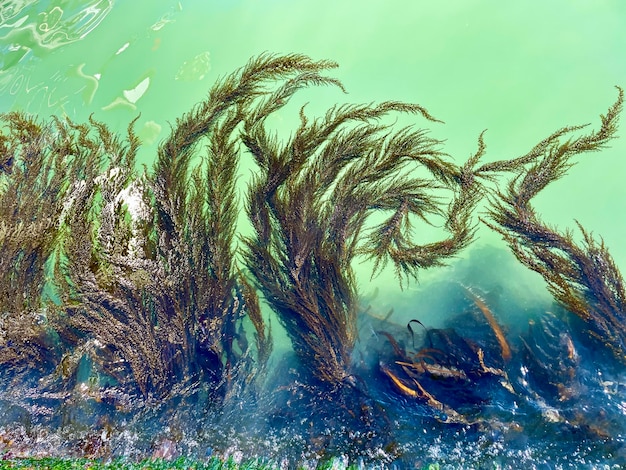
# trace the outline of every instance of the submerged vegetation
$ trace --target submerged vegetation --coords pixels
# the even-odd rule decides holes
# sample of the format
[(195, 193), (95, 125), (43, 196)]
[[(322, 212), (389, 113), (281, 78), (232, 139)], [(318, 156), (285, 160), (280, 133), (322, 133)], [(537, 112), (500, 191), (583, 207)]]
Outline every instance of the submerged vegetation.
[[(269, 116), (285, 107), (298, 91), (308, 86), (344, 86), (323, 74), (336, 64), (295, 55), (261, 55), (214, 85), (206, 100), (175, 122), (170, 137), (161, 143), (153, 168), (139, 171), (134, 160), (140, 143), (131, 123), (123, 139), (94, 119), (82, 125), (59, 117), (47, 123), (20, 113), (3, 114), (0, 141), (0, 360), (3, 388), (25, 382), (24, 397), (1, 395), (0, 406), (7, 409), (0, 451), (11, 452), (15, 436), (33, 434), (34, 425), (78, 429), (80, 455), (103, 456), (122, 452), (111, 443), (111, 434), (157, 421), (172, 429), (194, 416), (200, 435), (248, 403), (280, 410), (264, 416), (268, 427), (280, 420), (310, 422), (310, 439), (302, 446), (322, 460), (347, 445), (353, 457), (376, 459), (363, 444), (377, 439), (384, 449), (384, 462), (400, 457), (388, 404), (390, 393), (414, 403), (413, 427), (425, 426), (423, 420), (480, 430), (519, 429), (517, 408), (549, 426), (583, 429), (586, 437), (605, 439), (625, 431), (617, 419), (600, 425), (591, 418), (598, 410), (589, 405), (573, 412), (573, 403), (584, 402), (584, 390), (607, 394), (607, 378), (579, 378), (583, 360), (579, 351), (590, 338), (611, 353), (618, 371), (626, 361), (626, 296), (623, 279), (604, 245), (581, 227), (583, 242), (544, 224), (530, 204), (531, 198), (570, 168), (572, 156), (601, 149), (615, 136), (624, 93), (606, 113), (598, 130), (580, 136), (583, 127), (566, 127), (550, 135), (522, 157), (480, 164), (486, 149), (481, 134), (476, 153), (459, 165), (442, 150), (443, 144), (424, 129), (385, 124), (385, 116), (401, 113), (412, 115), (427, 123), (439, 122), (421, 105), (389, 101), (374, 105), (334, 105), (323, 117), (309, 118), (301, 107), (298, 128), (284, 141), (268, 127)], [(440, 266), (473, 242), (477, 220), (474, 215), (481, 200), (487, 205), (487, 226), (501, 233), (520, 262), (541, 274), (561, 309), (532, 318), (528, 331), (512, 339), (497, 312), (470, 286), (461, 288), (468, 304), (451, 327), (429, 328), (416, 318), (404, 330), (361, 309), (353, 268), (355, 259), (372, 260), (374, 276), (391, 261), (400, 282), (418, 277), (420, 270)], [(274, 313), (289, 336), (297, 361), (286, 375), (267, 367), (273, 344), (269, 320)], [(256, 166), (242, 202), (236, 186), (241, 150), (251, 155)], [(443, 227), (442, 240), (419, 244), (416, 227), (420, 222)], [(240, 238), (238, 224), (245, 211), (253, 233)], [(266, 400), (271, 389), (287, 395), (285, 404)], [(357, 340), (367, 344), (366, 356), (354, 362)], [(341, 430), (342, 440), (322, 436), (332, 426)], [(154, 456), (171, 440), (161, 437), (160, 444), (150, 443)], [(362, 330), (366, 322), (373, 334), (371, 348)], [(29, 414), (27, 428), (10, 428)], [(304, 399), (311, 402), (301, 410), (290, 407)], [(588, 336), (579, 336), (578, 320)], [(509, 177), (505, 191), (498, 183)]]
[(618, 360), (626, 365), (626, 291), (622, 276), (602, 241), (598, 241), (578, 223), (583, 239), (582, 246), (576, 243), (571, 232), (560, 232), (542, 222), (531, 205), (531, 200), (552, 181), (562, 177), (571, 165), (570, 160), (574, 155), (601, 150), (615, 136), (618, 113), (622, 110), (623, 91), (619, 88), (619, 99), (601, 119), (601, 126), (598, 131), (561, 142), (561, 138), (583, 127), (564, 127), (546, 138), (521, 159), (534, 162), (529, 168), (510, 182), (505, 192), (499, 192), (490, 212), (491, 226), (501, 233), (518, 259), (525, 265), (542, 275), (555, 299), (569, 311), (575, 314), (585, 323), (589, 335), (608, 347)]
[[(471, 239), (470, 213), (478, 198), (472, 186), (457, 183), (453, 178), (460, 170), (444, 160), (438, 148), (440, 142), (428, 137), (423, 130), (404, 129), (394, 131), (376, 121), (383, 115), (394, 111), (418, 114), (429, 120), (435, 120), (420, 106), (389, 102), (374, 106), (344, 106), (330, 109), (324, 118), (309, 122), (301, 109), (301, 124), (292, 138), (282, 146), (271, 138), (262, 125), (272, 102), (284, 100), (298, 84), (290, 83), (257, 108), (245, 125), (242, 138), (260, 168), (249, 190), (247, 210), (256, 233), (246, 240), (245, 260), (260, 290), (283, 324), (303, 365), (321, 382), (340, 383), (350, 375), (350, 359), (356, 336), (357, 295), (351, 263), (357, 254), (375, 259), (376, 267), (391, 258), (399, 273), (416, 276), (419, 269), (437, 265), (467, 245)], [(432, 215), (444, 215), (450, 238), (421, 247), (411, 240), (411, 218), (426, 219)], [(454, 199), (447, 209), (432, 193), (437, 186), (450, 190)], [(366, 232), (367, 217), (374, 212), (390, 214), (385, 221)], [(431, 178), (411, 177), (419, 165), (430, 171)]]

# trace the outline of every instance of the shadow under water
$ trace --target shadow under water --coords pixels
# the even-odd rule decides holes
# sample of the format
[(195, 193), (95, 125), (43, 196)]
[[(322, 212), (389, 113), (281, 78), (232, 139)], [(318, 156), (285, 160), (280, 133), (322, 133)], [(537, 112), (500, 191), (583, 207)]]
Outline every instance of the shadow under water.
[[(626, 463), (626, 331), (624, 283), (606, 248), (583, 230), (583, 243), (542, 223), (529, 203), (536, 194), (564, 174), (573, 156), (601, 149), (615, 136), (623, 93), (602, 119), (600, 130), (582, 134), (582, 127), (566, 127), (552, 134), (520, 158), (480, 164), (486, 148), (480, 135), (477, 152), (457, 166), (424, 129), (398, 128), (383, 121), (389, 113), (411, 113), (430, 123), (438, 122), (422, 106), (395, 102), (332, 107), (323, 118), (309, 119), (301, 108), (299, 129), (283, 142), (267, 128), (267, 117), (284, 107), (298, 90), (313, 85), (343, 86), (322, 74), (334, 64), (294, 54), (287, 56), (262, 55), (214, 85), (206, 100), (176, 122), (170, 137), (161, 143), (154, 167), (141, 173), (134, 168), (138, 142), (132, 122), (124, 139), (93, 119), (83, 125), (59, 119), (46, 123), (20, 113), (4, 114), (0, 145), (0, 449), (2, 458), (49, 455), (101, 458), (258, 457), (284, 468), (311, 467), (338, 457), (370, 467), (418, 468), (433, 463), (455, 467), (490, 466), (544, 468)], [(474, 241), (476, 207), (485, 197), (488, 208), (486, 224), (504, 236), (517, 260), (543, 276), (555, 301), (523, 300), (512, 294), (518, 264), (492, 248), (475, 249), (441, 279), (405, 296), (403, 315), (375, 312), (358, 293), (351, 263), (359, 256), (374, 261), (374, 275), (391, 261), (401, 283), (423, 269), (439, 267)], [(237, 221), (242, 210), (235, 184), (241, 147), (246, 149), (257, 165), (243, 203), (254, 232), (237, 244)], [(416, 245), (413, 228), (421, 221), (444, 227), (441, 241)], [(272, 354), (271, 318), (277, 318), (293, 348), (286, 354)], [(433, 326), (420, 314), (434, 293), (440, 293), (446, 318)]]

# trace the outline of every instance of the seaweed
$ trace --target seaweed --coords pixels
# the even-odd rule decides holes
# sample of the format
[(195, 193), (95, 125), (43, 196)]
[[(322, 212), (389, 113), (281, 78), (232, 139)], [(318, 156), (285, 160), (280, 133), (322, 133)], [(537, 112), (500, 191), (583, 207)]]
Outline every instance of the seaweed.
[[(455, 327), (430, 328), (413, 318), (407, 325), (412, 341), (412, 351), (403, 348), (391, 333), (379, 331), (387, 340), (378, 362), (378, 370), (389, 382), (395, 392), (427, 405), (434, 419), (444, 424), (472, 424), (487, 423), (495, 419), (489, 416), (491, 402), (511, 399), (517, 395), (507, 373), (508, 366), (512, 359), (512, 349), (501, 327), (485, 301), (471, 290), (463, 286), (464, 292), (473, 303), (470, 308), (450, 321)], [(469, 322), (477, 324), (486, 334), (484, 338), (465, 337), (458, 326)], [(425, 329), (421, 345), (415, 347), (415, 337), (411, 325), (414, 321)], [(482, 315), (476, 315), (474, 310), (479, 310)]]
[[(583, 126), (563, 127), (517, 158), (480, 164), (486, 149), (483, 132), (476, 151), (460, 165), (442, 150), (442, 142), (419, 126), (397, 127), (392, 118), (409, 114), (434, 126), (438, 121), (421, 105), (398, 102), (335, 105), (314, 119), (301, 108), (294, 132), (285, 138), (269, 129), (270, 116), (286, 107), (302, 88), (327, 85), (345, 91), (341, 82), (324, 74), (337, 65), (296, 54), (282, 56), (262, 54), (215, 84), (204, 101), (178, 119), (159, 148), (153, 167), (137, 168), (138, 141), (132, 121), (122, 137), (92, 117), (83, 125), (58, 116), (46, 123), (18, 112), (0, 115), (0, 380), (25, 392), (0, 394), (7, 412), (3, 422), (28, 420), (33, 429), (59, 425), (67, 430), (67, 447), (103, 457), (116, 452), (110, 433), (119, 432), (118, 442), (137, 426), (166, 425), (167, 439), (147, 435), (140, 444), (156, 454), (190, 431), (209, 442), (225, 425), (245, 428), (239, 438), (280, 423), (298, 432), (283, 444), (300, 457), (304, 448), (322, 458), (328, 451), (372, 459), (371, 448), (385, 449), (386, 459), (397, 458), (404, 429), (433, 420), (461, 429), (514, 432), (523, 425), (539, 434), (561, 429), (587, 437), (608, 439), (622, 431), (618, 401), (605, 398), (621, 392), (619, 374), (586, 353), (578, 335), (579, 326), (626, 364), (625, 286), (605, 245), (580, 226), (583, 242), (542, 222), (531, 204), (532, 198), (567, 171), (575, 155), (601, 149), (614, 137), (623, 99), (622, 90), (597, 131), (582, 135)], [(546, 313), (530, 320), (526, 334), (511, 336), (499, 320), (503, 315), (467, 286), (454, 299), (467, 298), (463, 312), (441, 328), (430, 328), (415, 318), (406, 327), (390, 322), (393, 309), (383, 318), (360, 312), (366, 328), (356, 329), (359, 304), (354, 262), (369, 261), (373, 278), (391, 264), (401, 286), (418, 278), (422, 270), (443, 265), (475, 239), (474, 211), (483, 196), (489, 197), (487, 225), (502, 234), (521, 263), (542, 274), (556, 300), (578, 319)], [(262, 390), (274, 341), (267, 321), (274, 313), (287, 332), (299, 366), (284, 358)], [(255, 165), (249, 184), (241, 194), (237, 184), (241, 155), (250, 155)], [(422, 243), (417, 227), (420, 222), (443, 228), (442, 240)], [(373, 332), (362, 362), (352, 364), (357, 335)], [(247, 215), (252, 232), (241, 230), (242, 215)], [(503, 190), (499, 185), (502, 174), (514, 175)], [(391, 390), (401, 397), (392, 407)], [(264, 301), (272, 312), (261, 312)]]
[[(166, 396), (175, 384), (205, 379), (214, 384), (227, 384), (240, 367), (243, 375), (251, 374), (269, 358), (272, 340), (261, 314), (256, 288), (262, 293), (285, 327), (301, 360), (321, 382), (340, 383), (349, 377), (350, 356), (356, 337), (356, 289), (351, 264), (356, 256), (372, 259), (375, 275), (391, 260), (400, 279), (415, 277), (420, 269), (438, 265), (469, 244), (473, 236), (471, 212), (482, 193), (471, 171), (485, 149), (480, 137), (479, 150), (462, 168), (452, 163), (425, 130), (380, 124), (380, 119), (392, 112), (416, 114), (431, 122), (437, 121), (422, 106), (390, 101), (375, 105), (335, 106), (310, 124), (302, 108), (297, 133), (282, 146), (265, 129), (266, 118), (287, 104), (296, 92), (311, 85), (333, 85), (343, 89), (342, 83), (319, 73), (337, 65), (295, 54), (283, 56), (263, 54), (214, 85), (205, 101), (176, 121), (170, 136), (159, 147), (153, 172), (138, 173), (135, 158), (139, 143), (130, 124), (125, 140), (115, 135), (104, 124), (92, 119), (86, 125), (56, 118), (47, 130), (19, 115), (8, 116), (16, 136), (3, 138), (3, 177), (24, 187), (16, 200), (29, 200), (28, 207), (56, 215), (51, 236), (35, 237), (47, 246), (37, 262), (42, 266), (22, 269), (25, 287), (6, 296), (14, 299), (34, 288), (40, 291), (28, 299), (41, 299), (42, 280), (29, 280), (28, 276), (53, 274), (49, 284), (59, 301), (45, 317), (56, 337), (61, 376), (68, 380), (86, 353), (100, 370), (123, 385), (136, 386), (143, 395)], [(244, 239), (245, 250), (238, 252), (235, 239), (239, 209), (236, 187), (240, 140), (259, 165), (248, 192), (247, 209), (256, 235)], [(420, 246), (413, 241), (414, 220), (430, 222), (433, 217), (443, 218), (449, 238)], [(57, 206), (38, 208), (31, 202), (53, 190), (59, 193), (48, 199)], [(256, 332), (256, 359), (247, 340), (245, 318)], [(42, 188), (21, 175), (22, 167), (45, 182), (53, 189)], [(30, 160), (18, 165), (8, 149), (19, 146)], [(6, 262), (19, 268), (22, 247)], [(23, 222), (7, 220), (3, 226), (17, 231)], [(376, 225), (368, 222), (375, 212), (387, 219)], [(21, 233), (9, 235), (16, 247), (24, 243)], [(23, 310), (7, 304), (6, 310), (17, 317)], [(247, 272), (241, 270), (237, 259), (241, 253)], [(421, 167), (430, 176), (414, 176)]]
[(542, 395), (556, 402), (565, 402), (571, 400), (581, 394), (582, 387), (579, 376), (580, 356), (577, 350), (574, 339), (566, 323), (553, 314), (549, 313), (542, 315), (537, 321), (529, 320), (528, 333), (521, 339), (525, 363), (528, 364), (526, 375), (532, 384), (527, 380), (527, 387), (532, 386), (536, 389), (543, 391)]
[(46, 314), (51, 296), (50, 262), (56, 249), (61, 231), (58, 223), (74, 169), (73, 161), (63, 142), (58, 141), (55, 137), (61, 123), (45, 123), (22, 113), (14, 112), (1, 115), (2, 127), (0, 134), (0, 249), (0, 364), (37, 369), (49, 367), (57, 358), (54, 336), (48, 327)]
[[(257, 106), (244, 121), (242, 140), (259, 166), (248, 189), (247, 211), (255, 233), (245, 239), (244, 258), (257, 286), (284, 326), (303, 367), (322, 383), (351, 383), (350, 359), (356, 336), (357, 291), (351, 264), (358, 255), (373, 260), (375, 275), (391, 260), (400, 279), (415, 277), (420, 269), (437, 266), (469, 244), (473, 236), (471, 212), (481, 195), (471, 178), (465, 178), (471, 166), (457, 167), (438, 148), (441, 142), (430, 137), (424, 129), (405, 128), (396, 130), (379, 122), (382, 117), (392, 112), (416, 114), (431, 122), (436, 121), (423, 106), (390, 101), (375, 105), (353, 105), (333, 106), (324, 116), (309, 122), (302, 107), (300, 111), (300, 126), (283, 145), (265, 128), (266, 117), (286, 104), (296, 89), (307, 84), (341, 84), (314, 74), (294, 78)], [(415, 244), (412, 225), (416, 219), (429, 222), (431, 217), (443, 217), (449, 237), (443, 240), (423, 245)], [(367, 225), (373, 214), (380, 214), (387, 219), (378, 225)], [(448, 200), (440, 198), (442, 190), (452, 195)], [(429, 176), (415, 176), (424, 168)]]
[(582, 130), (584, 126), (574, 126), (561, 128), (543, 140), (525, 155), (514, 160), (526, 165), (525, 169), (509, 182), (506, 190), (498, 191), (492, 199), (487, 224), (502, 235), (519, 261), (526, 266), (542, 275), (556, 301), (583, 321), (590, 337), (605, 345), (621, 363), (626, 363), (626, 293), (623, 278), (602, 240), (597, 240), (577, 222), (582, 238), (582, 243), (577, 243), (571, 231), (560, 231), (543, 223), (531, 204), (531, 200), (551, 182), (563, 176), (572, 165), (571, 158), (578, 154), (597, 151), (605, 147), (615, 136), (619, 114), (623, 104), (623, 90), (619, 88), (618, 99), (601, 118), (601, 127), (596, 131), (562, 140), (567, 135)]
[[(238, 213), (237, 197), (235, 189), (238, 149), (233, 133), (253, 100), (264, 94), (263, 82), (298, 73), (307, 74), (323, 65), (297, 55), (278, 57), (263, 55), (216, 84), (205, 102), (177, 121), (170, 137), (160, 145), (153, 174), (138, 179), (132, 174), (136, 138), (129, 127), (129, 151), (111, 147), (108, 152), (124, 162), (111, 162), (103, 178), (95, 177), (80, 191), (86, 198), (84, 204), (74, 197), (70, 233), (65, 244), (68, 260), (64, 274), (79, 295), (77, 309), (68, 298), (67, 324), (97, 341), (99, 355), (107, 357), (102, 363), (107, 373), (123, 383), (135, 383), (143, 394), (162, 398), (194, 380), (228, 388), (238, 373), (249, 381), (255, 370), (243, 323), (246, 316), (251, 320), (257, 342), (256, 364), (262, 366), (271, 352), (271, 337), (266, 330), (255, 293), (235, 265), (234, 237)], [(138, 192), (141, 208), (140, 214), (131, 214), (120, 194)], [(198, 147), (203, 140), (207, 142), (206, 154), (199, 157)], [(97, 126), (102, 140), (108, 140), (103, 126)], [(90, 221), (84, 214), (97, 214)], [(98, 224), (96, 231), (88, 228)]]
[(183, 379), (174, 362), (182, 326), (154, 305), (166, 294), (154, 281), (160, 278), (159, 266), (151, 256), (146, 242), (149, 230), (146, 220), (148, 208), (140, 201), (144, 183), (135, 171), (135, 157), (139, 143), (130, 124), (125, 141), (111, 133), (105, 125), (91, 119), (90, 126), (74, 124), (68, 121), (60, 138), (66, 141), (76, 159), (82, 163), (81, 175), (72, 182), (61, 219), (63, 231), (55, 265), (55, 284), (60, 287), (62, 303), (51, 321), (68, 349), (61, 363), (59, 374), (69, 384), (83, 355), (87, 355), (95, 364), (96, 369), (112, 377), (123, 386), (139, 389), (143, 393), (159, 396), (172, 379)]

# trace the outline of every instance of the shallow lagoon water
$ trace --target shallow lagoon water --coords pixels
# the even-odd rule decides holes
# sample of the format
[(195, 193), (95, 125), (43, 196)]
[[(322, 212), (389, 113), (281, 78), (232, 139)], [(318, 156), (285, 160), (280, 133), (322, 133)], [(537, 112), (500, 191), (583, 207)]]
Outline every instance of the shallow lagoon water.
[[(309, 101), (308, 110), (321, 112), (336, 101), (356, 103), (394, 99), (420, 103), (445, 123), (432, 128), (436, 137), (446, 139), (446, 151), (461, 160), (475, 151), (477, 136), (486, 127), (487, 159), (511, 158), (523, 154), (539, 140), (564, 125), (590, 122), (614, 100), (614, 85), (625, 86), (626, 66), (621, 53), (626, 47), (626, 11), (620, 2), (562, 2), (503, 5), (497, 2), (450, 2), (444, 7), (433, 2), (390, 2), (380, 5), (353, 3), (263, 1), (259, 2), (19, 2), (3, 1), (0, 17), (0, 111), (23, 110), (43, 116), (65, 114), (81, 122), (91, 114), (120, 131), (138, 114), (137, 130), (143, 141), (142, 163), (152, 162), (158, 142), (166, 136), (171, 122), (202, 99), (213, 82), (260, 52), (303, 52), (317, 59), (328, 58), (340, 63), (334, 74), (345, 84), (348, 94), (325, 88), (308, 91), (301, 101)], [(306, 426), (320, 433), (320, 447), (342, 455), (342, 443), (362, 442), (361, 457), (370, 464), (391, 465), (400, 446), (399, 468), (436, 462), (480, 467), (492, 462), (505, 467), (523, 462), (544, 469), (624, 463), (623, 438), (619, 435), (610, 443), (558, 433), (559, 429), (537, 429), (534, 434), (505, 428), (478, 433), (472, 428), (444, 426), (430, 419), (427, 412), (381, 386), (373, 400), (384, 406), (393, 438), (370, 439), (330, 438), (323, 435), (351, 425), (349, 414), (344, 424), (323, 416), (309, 425), (306, 393), (295, 411), (274, 412), (284, 407), (283, 397), (268, 395), (250, 410), (228, 409), (218, 418), (204, 416), (192, 402), (179, 405), (175, 420), (155, 412), (134, 421), (129, 416), (111, 445), (116, 453), (135, 457), (153, 451), (154, 442), (142, 434), (146, 430), (182, 444), (179, 451), (202, 456), (211, 451), (315, 462), (317, 457), (290, 450), (310, 441)], [(390, 271), (371, 280), (367, 264), (356, 264), (360, 290), (375, 311), (395, 310), (390, 318), (406, 335), (405, 324), (416, 317), (429, 327), (441, 327), (472, 304), (459, 293), (458, 284), (474, 287), (499, 306), (498, 314), (515, 338), (527, 328), (528, 318), (552, 307), (541, 278), (516, 265), (497, 236), (482, 226), (478, 242), (453, 266), (422, 273), (421, 282), (400, 290)], [(625, 141), (620, 138), (600, 154), (581, 156), (569, 175), (546, 190), (536, 202), (545, 221), (570, 228), (574, 219), (603, 237), (619, 267), (626, 267), (626, 252), (621, 242), (626, 228), (621, 208), (626, 206), (623, 186)], [(53, 451), (71, 436), (49, 433), (46, 415), (54, 414), (58, 401), (51, 397), (49, 402), (16, 407), (19, 413), (29, 409), (35, 418), (25, 439), (35, 452)], [(617, 429), (624, 433), (623, 375), (600, 381), (588, 379), (590, 390), (602, 381), (615, 385), (596, 389)], [(276, 115), (275, 126), (286, 134), (298, 119), (296, 106)], [(286, 337), (274, 352), (274, 368), (290, 370)], [(378, 337), (365, 326), (355, 355), (365, 354)], [(244, 157), (240, 168), (242, 188), (252, 168)], [(516, 414), (502, 402), (503, 422)], [(87, 409), (76, 421), (89, 420), (95, 411)], [(197, 424), (188, 430), (189, 416), (195, 416)]]

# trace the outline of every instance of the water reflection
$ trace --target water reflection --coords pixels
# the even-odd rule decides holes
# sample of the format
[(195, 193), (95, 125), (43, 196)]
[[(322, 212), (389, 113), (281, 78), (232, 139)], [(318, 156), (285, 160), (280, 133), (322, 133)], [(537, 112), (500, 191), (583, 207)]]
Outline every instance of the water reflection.
[(74, 101), (79, 100), (80, 105), (91, 104), (98, 87), (98, 76), (84, 72), (85, 63), (74, 64), (66, 62), (43, 70), (38, 66), (39, 59), (50, 57), (51, 53), (83, 39), (95, 29), (112, 10), (113, 5), (110, 0), (93, 0), (89, 1), (61, 1), (49, 2), (27, 1), (4, 1), (0, 10), (0, 96), (4, 96), (5, 106), (13, 102), (21, 109), (31, 112), (38, 113), (46, 111), (53, 112), (64, 110)]
[[(129, 120), (142, 113), (137, 129), (145, 149), (157, 142), (164, 124), (162, 111), (170, 107), (171, 86), (175, 83), (199, 82), (207, 76), (211, 68), (209, 51), (176, 49), (176, 61), (170, 61), (171, 48), (178, 36), (172, 36), (172, 28), (183, 8), (179, 2), (158, 2), (146, 10), (133, 3), (123, 4), (100, 0), (65, 1), (54, 0), (49, 2), (25, 1), (0, 1), (0, 112), (19, 110), (38, 115), (65, 115), (78, 120), (86, 120), (91, 113), (107, 115), (107, 121), (115, 130), (118, 123), (121, 131)], [(107, 34), (106, 29), (98, 28), (106, 18), (115, 27), (115, 35)], [(138, 7), (142, 14), (136, 15)], [(80, 42), (89, 36), (89, 41)]]
[(98, 26), (111, 10), (113, 5), (110, 0), (42, 2), (32, 1), (4, 1), (0, 13), (0, 33), (4, 33), (0, 38), (0, 51), (5, 59), (1, 70), (6, 70), (15, 65), (31, 51), (37, 56), (41, 56), (49, 51), (82, 39)]

